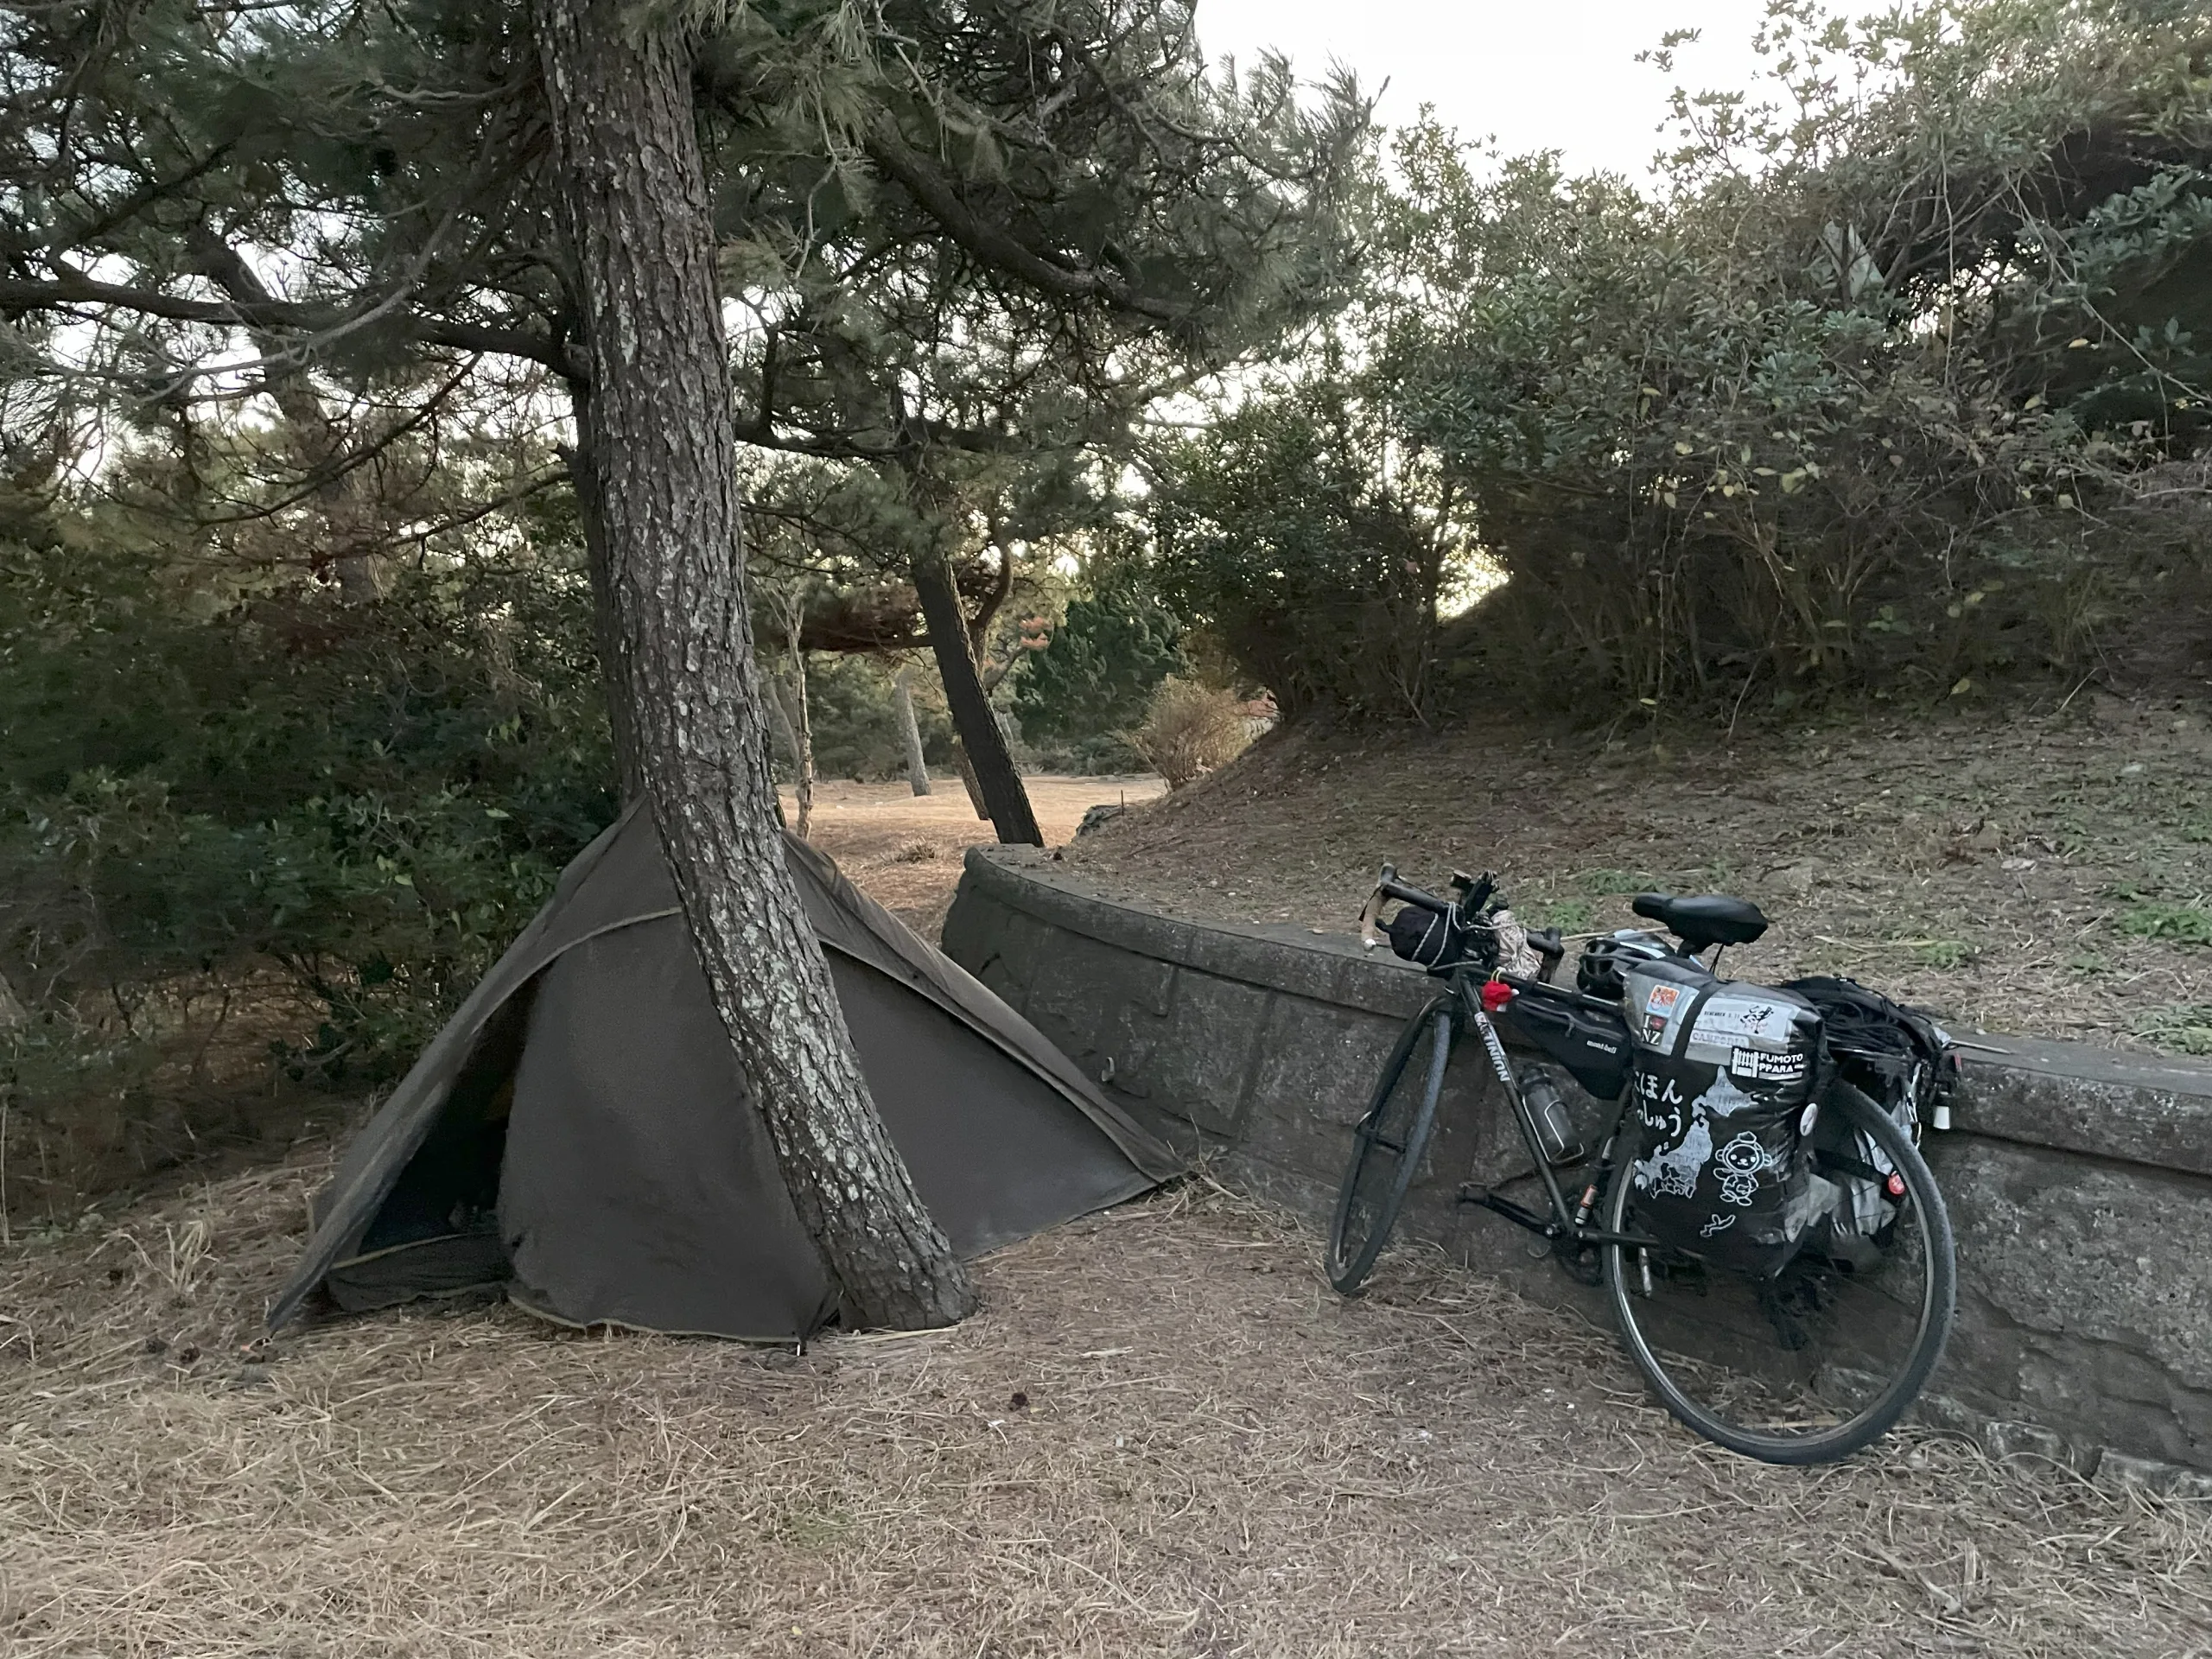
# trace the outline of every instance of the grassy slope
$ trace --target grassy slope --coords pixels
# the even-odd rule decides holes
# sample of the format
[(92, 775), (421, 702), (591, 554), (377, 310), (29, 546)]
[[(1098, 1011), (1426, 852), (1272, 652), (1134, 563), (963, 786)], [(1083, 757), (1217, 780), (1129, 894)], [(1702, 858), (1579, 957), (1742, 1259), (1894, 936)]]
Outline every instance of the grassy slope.
[(1174, 910), (1227, 919), (1291, 921), (1347, 932), (1382, 861), (1395, 861), (1408, 879), (1440, 883), (1451, 868), (1499, 869), (1522, 911), (1577, 932), (1630, 925), (1624, 895), (1645, 886), (1734, 892), (1759, 901), (1775, 923), (1766, 941), (1731, 958), (1744, 977), (1838, 970), (1940, 1012), (1965, 1027), (2168, 1048), (2212, 1049), (2212, 747), (2203, 702), (2126, 701), (2092, 692), (2063, 710), (1990, 719), (1917, 718), (1739, 734), (1601, 735), (1472, 727), (1370, 738), (1287, 732), (1177, 798), (1121, 819), (1067, 853), (1077, 870)]

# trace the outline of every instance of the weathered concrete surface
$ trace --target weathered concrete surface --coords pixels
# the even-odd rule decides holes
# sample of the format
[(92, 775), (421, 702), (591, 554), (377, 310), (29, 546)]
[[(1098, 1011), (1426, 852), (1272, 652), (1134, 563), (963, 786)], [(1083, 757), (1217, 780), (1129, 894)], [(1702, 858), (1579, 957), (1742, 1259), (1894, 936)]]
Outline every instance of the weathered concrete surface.
[[(2212, 1068), (2044, 1041), (1976, 1034), (1954, 1131), (1929, 1136), (1928, 1154), (1949, 1201), (1960, 1251), (1960, 1322), (1923, 1414), (1977, 1434), (1993, 1452), (2058, 1457), (2114, 1477), (2199, 1491), (2212, 1466)], [(1297, 929), (1189, 923), (1085, 886), (1034, 849), (975, 849), (944, 933), (946, 951), (1017, 1007), (1152, 1128), (1211, 1160), (1216, 1173), (1325, 1224), (1353, 1123), (1401, 1024), (1432, 992), (1422, 974), (1348, 939)], [(1402, 1224), (1548, 1302), (1576, 1304), (1603, 1321), (1597, 1298), (1531, 1254), (1530, 1238), (1497, 1218), (1453, 1204), (1460, 1182), (1478, 1179), (1538, 1203), (1534, 1171), (1478, 1053), (1463, 1045), (1448, 1075), (1433, 1151), (1412, 1192)]]

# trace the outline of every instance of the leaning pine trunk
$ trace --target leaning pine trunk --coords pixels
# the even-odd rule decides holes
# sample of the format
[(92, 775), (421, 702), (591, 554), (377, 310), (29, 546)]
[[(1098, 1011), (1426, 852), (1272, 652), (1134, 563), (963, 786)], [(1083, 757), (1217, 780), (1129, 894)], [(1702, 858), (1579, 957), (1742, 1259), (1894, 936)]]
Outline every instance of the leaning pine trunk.
[(906, 755), (910, 789), (915, 797), (926, 797), (932, 792), (911, 690), (912, 668), (901, 667), (893, 677), (895, 709)]
[(1021, 779), (977, 671), (950, 568), (942, 553), (932, 549), (915, 556), (912, 575), (961, 747), (973, 772), (976, 789), (1001, 842), (1041, 845), (1043, 839)]
[(822, 954), (785, 864), (747, 608), (737, 506), (734, 433), (708, 204), (693, 118), (690, 52), (664, 19), (616, 0), (531, 0), (550, 108), (554, 181), (578, 294), (588, 382), (575, 410), (606, 564), (619, 686), (671, 872), (719, 1013), (770, 1133), (794, 1205), (856, 1323), (914, 1328), (956, 1321), (976, 1305), (971, 1281), (919, 1199), (871, 1103)]
[(953, 746), (954, 764), (972, 810), (978, 820), (990, 822), (990, 812), (965, 749), (956, 734)]

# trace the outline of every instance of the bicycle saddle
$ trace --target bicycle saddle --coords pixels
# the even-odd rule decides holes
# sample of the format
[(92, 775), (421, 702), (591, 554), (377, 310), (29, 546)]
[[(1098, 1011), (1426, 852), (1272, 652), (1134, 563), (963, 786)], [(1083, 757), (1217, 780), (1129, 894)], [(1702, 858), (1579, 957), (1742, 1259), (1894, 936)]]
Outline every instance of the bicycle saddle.
[(1630, 907), (1636, 915), (1656, 921), (1680, 938), (1686, 951), (1694, 955), (1713, 945), (1743, 945), (1757, 941), (1765, 932), (1769, 921), (1753, 903), (1727, 895), (1677, 896), (1665, 893), (1643, 893), (1633, 898)]

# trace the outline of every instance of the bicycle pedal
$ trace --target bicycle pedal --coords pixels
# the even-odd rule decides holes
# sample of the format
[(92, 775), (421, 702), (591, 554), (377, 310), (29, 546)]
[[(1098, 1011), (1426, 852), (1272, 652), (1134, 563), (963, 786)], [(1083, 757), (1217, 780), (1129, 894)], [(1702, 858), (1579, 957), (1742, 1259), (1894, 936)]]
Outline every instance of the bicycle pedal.
[(1491, 1197), (1491, 1191), (1488, 1186), (1475, 1183), (1462, 1183), (1458, 1191), (1456, 1201), (1459, 1205), (1488, 1206)]

